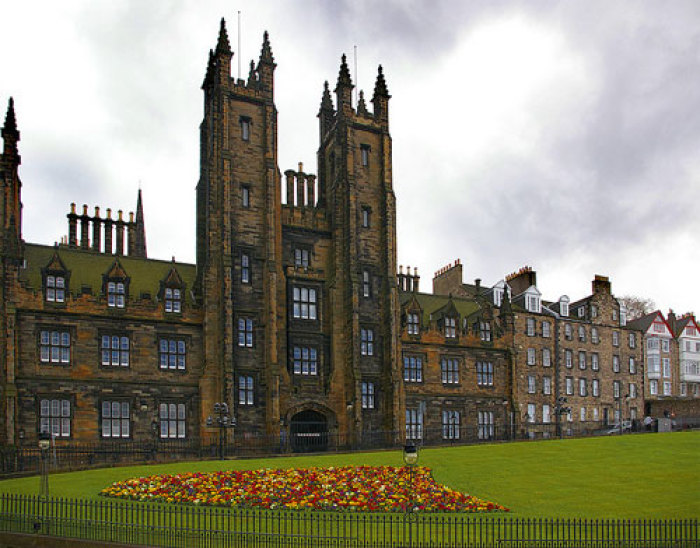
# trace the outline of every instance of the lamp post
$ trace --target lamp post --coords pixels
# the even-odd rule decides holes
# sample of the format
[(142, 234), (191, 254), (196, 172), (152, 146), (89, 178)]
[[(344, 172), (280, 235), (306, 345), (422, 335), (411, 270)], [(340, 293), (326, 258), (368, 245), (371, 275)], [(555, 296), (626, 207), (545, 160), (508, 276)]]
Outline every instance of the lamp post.
[(415, 493), (415, 471), (418, 461), (418, 447), (412, 442), (407, 440), (403, 453), (403, 460), (409, 472), (410, 494), (409, 501), (406, 507), (406, 521), (408, 528), (408, 547), (412, 546), (412, 534), (414, 513), (415, 507), (413, 498)]
[(236, 425), (236, 418), (230, 414), (228, 405), (224, 402), (218, 402), (214, 404), (214, 411), (215, 417), (209, 415), (206, 420), (206, 427), (215, 427), (219, 429), (219, 456), (221, 460), (224, 460), (224, 441), (226, 429), (233, 429)]
[(51, 442), (51, 435), (45, 431), (39, 433), (38, 445), (40, 452), (40, 479), (39, 496), (43, 498), (47, 498), (49, 494), (48, 473), (48, 454)]

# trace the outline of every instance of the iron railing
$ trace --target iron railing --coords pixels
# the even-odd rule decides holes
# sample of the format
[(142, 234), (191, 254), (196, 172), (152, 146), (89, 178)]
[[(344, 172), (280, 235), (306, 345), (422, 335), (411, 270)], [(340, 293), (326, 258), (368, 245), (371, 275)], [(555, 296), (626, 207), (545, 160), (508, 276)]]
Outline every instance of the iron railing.
[[(356, 436), (325, 432), (312, 435), (267, 435), (236, 429), (221, 446), (216, 438), (204, 439), (194, 438), (179, 440), (102, 440), (92, 443), (55, 439), (49, 451), (49, 466), (52, 471), (64, 471), (122, 464), (161, 462), (186, 459), (190, 460), (332, 451), (349, 451), (400, 447), (406, 438), (407, 431), (384, 431), (366, 432)], [(563, 420), (559, 428), (553, 423), (526, 423), (518, 425), (464, 426), (457, 429), (413, 429), (410, 433), (417, 436), (415, 442), (423, 447), (436, 446), (465, 445), (483, 443), (577, 437), (618, 433), (610, 425), (600, 422), (572, 423)], [(0, 446), (0, 476), (38, 471), (41, 459), (38, 446), (25, 440), (20, 446)]]
[(607, 520), (520, 518), (511, 515), (479, 516), (464, 514), (433, 514), (397, 513), (375, 514), (352, 512), (277, 511), (203, 506), (36, 497), (23, 495), (0, 494), (0, 532), (32, 534), (139, 545), (195, 548), (202, 547), (298, 547), (303, 546), (343, 548), (388, 547), (529, 547), (617, 547), (628, 546), (698, 548), (700, 533), (699, 520)]

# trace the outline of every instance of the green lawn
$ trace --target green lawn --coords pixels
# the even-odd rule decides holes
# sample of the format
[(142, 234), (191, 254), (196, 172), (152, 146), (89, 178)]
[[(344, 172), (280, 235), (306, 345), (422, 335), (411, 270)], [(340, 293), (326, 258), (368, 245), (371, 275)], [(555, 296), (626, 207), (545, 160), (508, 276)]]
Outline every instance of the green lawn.
[[(700, 431), (667, 434), (647, 434), (590, 438), (427, 449), (421, 451), (420, 464), (432, 468), (435, 479), (461, 491), (502, 504), (510, 508), (514, 516), (526, 517), (645, 518), (700, 518), (700, 468), (697, 463), (700, 455)], [(349, 464), (376, 465), (401, 465), (401, 453), (397, 451), (224, 461), (188, 462), (160, 465), (111, 468), (50, 475), (51, 496), (97, 498), (97, 492), (111, 482), (137, 476), (198, 470), (203, 472), (228, 468), (244, 469), (325, 466)], [(38, 490), (38, 477), (0, 481), (0, 492), (36, 494)]]

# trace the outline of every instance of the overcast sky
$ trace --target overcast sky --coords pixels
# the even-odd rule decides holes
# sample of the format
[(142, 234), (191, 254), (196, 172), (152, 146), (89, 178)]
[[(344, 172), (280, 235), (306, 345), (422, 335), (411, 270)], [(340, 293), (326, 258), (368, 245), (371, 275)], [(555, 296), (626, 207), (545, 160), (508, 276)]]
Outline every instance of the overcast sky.
[[(209, 48), (215, 47), (220, 17), (228, 19), (236, 75), (239, 55), (236, 13), (242, 11), (241, 70), (245, 78), (250, 59), (258, 59), (263, 31), (268, 29), (276, 63), (275, 98), (279, 113), (279, 159), (282, 172), (304, 161), (306, 171), (316, 172), (317, 115), (324, 79), (334, 88), (341, 54), (348, 53), (354, 80), (371, 97), (378, 63), (383, 65), (389, 90), (395, 192), (397, 197), (399, 264), (418, 266), (423, 290), (431, 290), (433, 272), (460, 257), (468, 283), (479, 277), (489, 286), (526, 264), (537, 270), (539, 288), (548, 300), (567, 293), (574, 301), (589, 294), (593, 274), (610, 275), (614, 294), (648, 296), (663, 310), (700, 312), (698, 235), (700, 223), (700, 4), (697, 0), (665, 2), (553, 1), (280, 1), (32, 1), (0, 0), (0, 99), (4, 109), (9, 95), (14, 96), (21, 141), (25, 241), (50, 244), (67, 233), (66, 215), (70, 202), (133, 211), (139, 184), (143, 190), (149, 257), (195, 261), (195, 188), (199, 171), (199, 125), (202, 115), (202, 83)], [(351, 65), (356, 44), (358, 72)]]

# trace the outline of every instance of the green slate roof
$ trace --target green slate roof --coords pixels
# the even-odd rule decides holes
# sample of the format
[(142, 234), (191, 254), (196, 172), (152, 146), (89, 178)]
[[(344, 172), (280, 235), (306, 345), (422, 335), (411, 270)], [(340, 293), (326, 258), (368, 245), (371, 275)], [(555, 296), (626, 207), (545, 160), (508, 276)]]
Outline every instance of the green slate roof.
[[(415, 297), (423, 312), (422, 317), (422, 324), (427, 327), (430, 322), (430, 316), (444, 308), (450, 302), (450, 297), (447, 296), (422, 293), (400, 292), (400, 299), (402, 307), (406, 305)], [(457, 311), (462, 318), (468, 317), (480, 310), (480, 307), (475, 300), (455, 297), (451, 297), (451, 299)]]
[(42, 269), (47, 267), (56, 252), (70, 274), (69, 291), (74, 296), (79, 295), (83, 286), (90, 287), (93, 295), (100, 295), (102, 291), (103, 276), (111, 269), (117, 259), (129, 278), (129, 299), (139, 298), (142, 293), (149, 293), (154, 298), (160, 290), (160, 282), (164, 280), (174, 266), (186, 286), (185, 296), (186, 302), (192, 302), (189, 294), (195, 279), (196, 265), (162, 260), (117, 256), (61, 246), (57, 247), (34, 244), (25, 244), (26, 269), (21, 273), (21, 278), (29, 288), (38, 291), (42, 291)]

